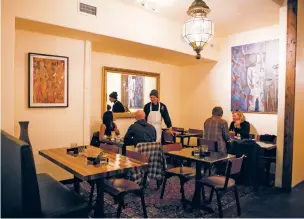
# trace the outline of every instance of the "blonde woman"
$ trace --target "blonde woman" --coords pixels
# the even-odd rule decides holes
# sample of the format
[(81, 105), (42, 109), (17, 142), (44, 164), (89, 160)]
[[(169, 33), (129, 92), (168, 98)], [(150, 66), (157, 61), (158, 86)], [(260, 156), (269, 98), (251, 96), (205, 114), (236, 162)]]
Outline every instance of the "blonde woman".
[(234, 131), (236, 136), (239, 134), (243, 140), (249, 138), (250, 128), (250, 123), (246, 121), (245, 117), (241, 111), (234, 111), (232, 114), (232, 118), (233, 120), (230, 125), (229, 130), (230, 131)]

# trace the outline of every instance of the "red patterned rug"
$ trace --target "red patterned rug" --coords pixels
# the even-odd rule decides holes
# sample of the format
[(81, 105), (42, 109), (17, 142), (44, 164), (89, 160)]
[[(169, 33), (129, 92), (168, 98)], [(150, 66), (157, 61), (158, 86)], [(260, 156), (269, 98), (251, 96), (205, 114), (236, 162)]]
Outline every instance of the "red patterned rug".
[[(202, 217), (207, 218), (214, 217), (218, 217), (218, 214), (216, 197), (215, 194), (212, 201), (209, 206), (215, 210), (215, 213), (210, 213), (200, 210), (191, 211), (183, 208), (183, 206), (180, 200), (181, 198), (179, 180), (177, 177), (172, 177), (167, 182), (165, 194), (163, 199), (160, 199), (160, 194), (161, 190), (156, 190), (156, 184), (154, 180), (150, 181), (148, 188), (145, 192), (145, 200), (149, 219), (150, 218), (187, 218)], [(143, 214), (140, 200), (141, 199), (131, 194), (125, 197), (126, 208), (122, 211), (121, 217), (126, 218), (142, 218)], [(224, 217), (236, 217), (236, 206), (234, 194), (233, 192), (229, 192), (222, 197), (222, 202), (224, 214)], [(242, 186), (238, 186), (241, 208), (243, 204), (257, 197), (253, 187)], [(116, 217), (117, 204), (114, 204), (113, 198), (105, 193), (105, 211), (106, 217)], [(191, 200), (194, 192), (194, 181), (189, 181), (185, 186), (185, 192), (187, 199)], [(88, 199), (91, 187), (87, 182), (82, 182), (80, 185), (80, 193)], [(225, 215), (225, 211), (230, 210), (235, 213), (232, 215)], [(96, 189), (94, 192), (94, 196), (96, 199)], [(206, 188), (206, 194), (210, 193)], [(72, 188), (70, 183), (67, 187)]]

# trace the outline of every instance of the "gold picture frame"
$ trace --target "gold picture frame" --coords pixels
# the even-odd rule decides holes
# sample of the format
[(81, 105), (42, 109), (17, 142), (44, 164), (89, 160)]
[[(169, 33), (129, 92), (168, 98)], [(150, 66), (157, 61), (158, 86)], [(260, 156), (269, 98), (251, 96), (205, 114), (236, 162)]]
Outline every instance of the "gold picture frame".
[[(157, 73), (142, 71), (127, 69), (117, 68), (105, 66), (103, 67), (102, 68), (102, 89), (101, 110), (103, 114), (106, 110), (107, 100), (108, 96), (107, 91), (107, 74), (110, 73), (117, 73), (123, 75), (130, 75), (148, 77), (152, 77), (156, 79), (156, 88), (158, 91), (160, 97), (160, 73)], [(114, 114), (116, 118), (134, 118), (135, 116), (135, 112), (125, 112), (123, 113), (116, 113)]]

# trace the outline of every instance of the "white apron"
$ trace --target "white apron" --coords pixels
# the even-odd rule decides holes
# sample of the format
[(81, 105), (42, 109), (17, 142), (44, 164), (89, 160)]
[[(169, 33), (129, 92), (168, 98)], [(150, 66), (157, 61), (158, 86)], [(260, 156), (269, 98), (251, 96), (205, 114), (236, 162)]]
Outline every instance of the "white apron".
[(162, 117), (160, 111), (161, 106), (159, 102), (159, 107), (158, 111), (152, 111), (152, 102), (150, 105), (150, 112), (148, 116), (148, 123), (154, 126), (156, 130), (156, 142), (161, 142), (162, 131), (162, 127), (161, 125), (162, 121)]

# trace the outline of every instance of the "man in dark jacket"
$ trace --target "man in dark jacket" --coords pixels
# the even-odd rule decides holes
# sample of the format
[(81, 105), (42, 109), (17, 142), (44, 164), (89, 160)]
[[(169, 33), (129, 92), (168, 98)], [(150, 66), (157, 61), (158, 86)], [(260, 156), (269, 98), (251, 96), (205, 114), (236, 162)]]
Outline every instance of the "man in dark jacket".
[(117, 92), (112, 92), (109, 96), (109, 100), (113, 103), (112, 112), (115, 113), (121, 113), (125, 112), (124, 106), (121, 102), (116, 99), (118, 99), (118, 95)]
[(155, 142), (156, 140), (156, 131), (154, 127), (145, 120), (145, 114), (142, 110), (138, 110), (136, 113), (136, 122), (130, 126), (124, 138), (124, 145), (132, 145), (136, 146), (137, 143), (148, 142)]

